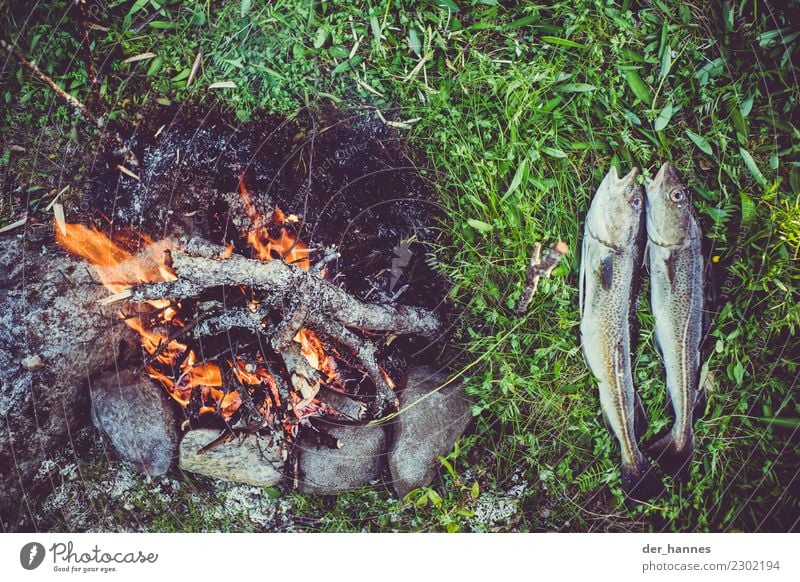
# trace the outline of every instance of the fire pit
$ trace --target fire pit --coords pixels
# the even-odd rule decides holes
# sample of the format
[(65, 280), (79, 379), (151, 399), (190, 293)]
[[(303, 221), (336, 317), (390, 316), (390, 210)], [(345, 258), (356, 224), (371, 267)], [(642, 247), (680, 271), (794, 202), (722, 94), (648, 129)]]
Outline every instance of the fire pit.
[[(307, 122), (267, 119), (233, 127), (222, 115), (167, 111), (152, 115), (138, 127), (121, 129), (117, 147), (101, 155), (79, 208), (55, 222), (56, 242), (88, 265), (107, 292), (98, 305), (112, 308), (139, 339), (141, 356), (128, 357), (128, 367), (157, 383), (170, 400), (166, 419), (182, 431), (181, 468), (262, 485), (282, 480), (286, 486), (324, 493), (366, 485), (385, 469), (385, 459), (399, 494), (429, 482), (439, 454), (446, 454), (469, 420), (468, 402), (459, 383), (446, 383), (447, 375), (418, 365), (437, 365), (447, 342), (446, 283), (433, 267), (438, 210), (429, 184), (403, 152), (402, 145), (377, 121), (306, 112)], [(121, 412), (115, 424), (104, 419), (110, 406), (98, 402), (100, 390), (92, 388), (94, 422), (109, 437), (119, 457), (154, 475), (170, 467), (145, 458), (159, 443), (131, 441), (128, 447), (120, 445), (141, 430), (133, 413)], [(269, 478), (253, 477), (245, 466), (255, 463), (272, 468)], [(214, 459), (230, 466), (230, 452), (241, 457), (235, 470), (220, 470)], [(361, 476), (352, 477), (351, 465), (367, 465)], [(417, 466), (403, 468), (403, 458), (419, 457)], [(372, 443), (355, 456), (353, 442)], [(332, 475), (317, 474), (319, 466), (337, 471)], [(409, 389), (401, 392), (413, 367)], [(169, 441), (171, 426), (160, 433)]]

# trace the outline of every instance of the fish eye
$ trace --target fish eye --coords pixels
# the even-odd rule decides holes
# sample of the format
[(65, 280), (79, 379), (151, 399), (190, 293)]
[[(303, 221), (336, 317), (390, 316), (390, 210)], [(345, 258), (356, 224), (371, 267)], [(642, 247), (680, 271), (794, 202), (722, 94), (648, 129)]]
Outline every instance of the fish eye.
[(680, 202), (684, 199), (684, 195), (683, 191), (679, 188), (674, 190), (670, 193), (670, 197), (673, 202)]
[(641, 207), (642, 203), (642, 198), (639, 196), (635, 196), (630, 201), (632, 205), (636, 208), (637, 208)]

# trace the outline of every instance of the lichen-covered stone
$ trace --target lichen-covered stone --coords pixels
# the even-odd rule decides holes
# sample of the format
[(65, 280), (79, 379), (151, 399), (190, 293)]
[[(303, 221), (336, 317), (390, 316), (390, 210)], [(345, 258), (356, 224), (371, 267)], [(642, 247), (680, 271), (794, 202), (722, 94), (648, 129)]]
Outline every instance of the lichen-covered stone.
[(220, 434), (218, 430), (204, 429), (189, 431), (181, 441), (179, 452), (179, 465), (182, 470), (200, 474), (219, 479), (259, 486), (272, 486), (278, 484), (282, 479), (283, 461), (279, 447), (273, 446), (270, 440), (256, 435), (251, 435), (235, 439), (231, 442), (218, 445), (203, 453), (197, 454), (201, 449), (216, 439)]
[(392, 487), (399, 496), (403, 497), (412, 490), (430, 484), (440, 464), (439, 456), (445, 456), (451, 452), (457, 439), (462, 435), (470, 423), (472, 402), (461, 383), (456, 381), (437, 390), (449, 378), (446, 374), (426, 366), (410, 368), (400, 393), (400, 413), (392, 426), (394, 433), (393, 444), (388, 456)]
[(108, 372), (90, 382), (92, 420), (95, 426), (107, 436), (120, 459), (131, 464), (135, 470), (153, 476), (163, 475), (169, 470), (176, 453), (177, 443), (177, 433), (173, 411), (162, 388), (154, 383), (147, 375), (129, 370)]
[(315, 444), (308, 438), (301, 438), (299, 442), (299, 489), (305, 492), (319, 494), (334, 494), (363, 487), (379, 477), (385, 462), (386, 435), (383, 427), (328, 425), (323, 428), (332, 436), (340, 441), (342, 447), (337, 449)]

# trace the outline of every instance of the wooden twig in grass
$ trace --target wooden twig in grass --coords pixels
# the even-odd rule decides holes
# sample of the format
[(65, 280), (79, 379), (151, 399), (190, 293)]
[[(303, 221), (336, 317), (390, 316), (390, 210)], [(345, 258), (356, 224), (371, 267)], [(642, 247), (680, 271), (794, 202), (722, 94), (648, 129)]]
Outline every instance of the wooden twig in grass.
[(549, 277), (552, 271), (569, 251), (568, 245), (560, 240), (554, 247), (547, 251), (543, 258), (540, 257), (542, 246), (540, 242), (535, 243), (529, 267), (526, 272), (526, 280), (523, 292), (515, 308), (515, 312), (519, 317), (526, 313), (532, 299), (538, 288), (539, 282), (542, 276)]
[(56, 84), (55, 81), (48, 76), (40, 69), (36, 63), (26, 59), (18, 49), (11, 44), (0, 38), (0, 48), (4, 50), (10, 55), (22, 66), (30, 71), (46, 84), (71, 106), (81, 114), (86, 121), (98, 128), (102, 127), (102, 123), (96, 118), (88, 112), (84, 104)]

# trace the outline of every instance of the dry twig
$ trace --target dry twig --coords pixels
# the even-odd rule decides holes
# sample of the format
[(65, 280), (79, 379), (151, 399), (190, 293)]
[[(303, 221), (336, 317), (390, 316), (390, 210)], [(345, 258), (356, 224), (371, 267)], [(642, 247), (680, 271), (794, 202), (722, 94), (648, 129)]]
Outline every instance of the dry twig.
[(539, 282), (542, 276), (549, 278), (552, 271), (569, 251), (568, 245), (560, 240), (553, 248), (547, 251), (544, 258), (540, 258), (542, 246), (539, 242), (535, 243), (529, 267), (526, 273), (526, 280), (523, 292), (515, 308), (515, 313), (520, 316), (525, 314), (534, 295), (538, 288)]

